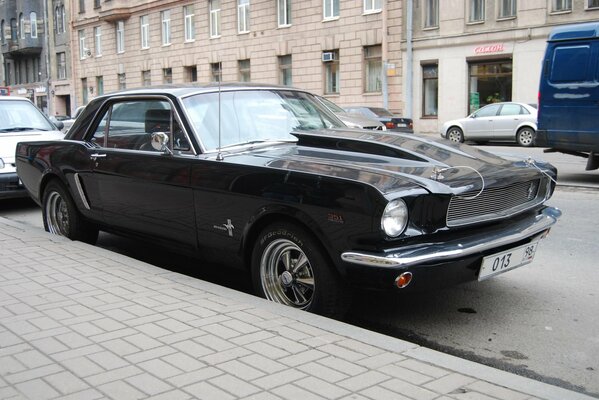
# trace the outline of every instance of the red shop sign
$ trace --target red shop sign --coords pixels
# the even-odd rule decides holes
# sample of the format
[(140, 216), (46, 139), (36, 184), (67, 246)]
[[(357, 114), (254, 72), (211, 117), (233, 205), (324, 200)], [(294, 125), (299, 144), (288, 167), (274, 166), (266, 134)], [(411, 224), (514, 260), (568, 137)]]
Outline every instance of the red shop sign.
[(494, 44), (479, 46), (474, 49), (475, 54), (484, 54), (502, 52), (504, 51), (504, 44), (500, 43), (502, 44)]

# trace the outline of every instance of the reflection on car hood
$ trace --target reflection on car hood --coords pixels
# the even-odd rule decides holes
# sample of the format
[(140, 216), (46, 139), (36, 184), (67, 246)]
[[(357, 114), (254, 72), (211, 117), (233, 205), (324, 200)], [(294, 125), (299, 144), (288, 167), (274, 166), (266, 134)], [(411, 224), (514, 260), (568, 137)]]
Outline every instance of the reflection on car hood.
[(241, 154), (237, 156), (230, 154), (224, 158), (229, 162), (240, 162), (280, 169), (316, 174), (360, 181), (373, 186), (383, 193), (388, 193), (420, 187), (434, 193), (461, 193), (489, 187), (505, 186), (514, 182), (531, 180), (539, 177), (541, 172), (524, 161), (510, 161), (466, 145), (449, 144), (411, 135), (347, 130), (326, 130), (328, 131), (294, 132), (299, 140), (295, 145), (283, 145), (264, 148)]
[(31, 131), (7, 132), (0, 133), (0, 158), (6, 161), (14, 160), (15, 156), (16, 146), (18, 142), (25, 142), (49, 140), (58, 140), (63, 138), (64, 134), (58, 131), (38, 131), (35, 130)]

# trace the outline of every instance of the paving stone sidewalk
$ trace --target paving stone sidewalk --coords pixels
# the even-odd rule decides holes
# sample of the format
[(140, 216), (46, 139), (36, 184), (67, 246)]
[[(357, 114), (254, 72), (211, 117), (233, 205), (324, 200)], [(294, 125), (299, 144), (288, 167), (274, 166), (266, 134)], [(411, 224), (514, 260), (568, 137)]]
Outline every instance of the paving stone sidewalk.
[(109, 251), (48, 234), (38, 229), (0, 217), (0, 399), (237, 399), (384, 399), (441, 400), (492, 399), (513, 400), (544, 399), (592, 399), (584, 395), (521, 377), (322, 317), (288, 308), (242, 293), (156, 267)]

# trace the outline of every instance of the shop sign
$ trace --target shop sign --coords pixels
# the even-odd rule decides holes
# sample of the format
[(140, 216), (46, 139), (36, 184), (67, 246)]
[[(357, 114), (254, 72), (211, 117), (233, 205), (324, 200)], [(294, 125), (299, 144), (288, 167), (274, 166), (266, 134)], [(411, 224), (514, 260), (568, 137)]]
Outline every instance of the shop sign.
[(391, 77), (396, 75), (396, 65), (394, 64), (388, 64), (390, 63), (386, 64), (386, 72), (388, 77)]
[(475, 54), (482, 54), (499, 53), (504, 51), (504, 44), (502, 43), (497, 43), (499, 44), (495, 44), (485, 45), (479, 46), (474, 49)]
[(36, 87), (35, 90), (36, 93), (45, 93), (46, 91), (46, 87), (42, 86), (38, 86), (40, 87)]
[(17, 91), (17, 94), (22, 95), (28, 94), (27, 93), (27, 89), (23, 88), (19, 88)]

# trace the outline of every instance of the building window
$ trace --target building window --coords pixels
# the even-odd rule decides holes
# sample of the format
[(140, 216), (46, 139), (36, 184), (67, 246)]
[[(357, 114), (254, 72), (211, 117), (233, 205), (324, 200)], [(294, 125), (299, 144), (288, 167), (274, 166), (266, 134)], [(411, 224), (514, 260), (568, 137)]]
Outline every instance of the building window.
[(370, 13), (377, 12), (381, 11), (382, 7), (382, 0), (364, 0), (364, 13)]
[(279, 73), (279, 84), (287, 86), (292, 86), (292, 55), (286, 55), (278, 57)]
[(101, 1), (99, 0), (94, 0), (94, 8), (100, 8), (101, 6)]
[(507, 60), (501, 61), (474, 63), (469, 64), (469, 97), (470, 113), (485, 105), (492, 103), (507, 101), (511, 101), (512, 97), (512, 62)]
[(140, 17), (140, 29), (141, 43), (141, 47), (142, 49), (146, 49), (150, 47), (149, 44), (149, 19), (148, 15), (144, 15)]
[(116, 47), (117, 53), (123, 53), (125, 50), (125, 41), (124, 34), (125, 36), (124, 27), (124, 21), (117, 21), (116, 26)]
[(162, 30), (162, 45), (170, 45), (171, 43), (171, 33), (170, 14), (170, 10), (166, 10), (166, 11), (161, 12)]
[(423, 85), (423, 117), (437, 117), (438, 113), (438, 65), (422, 65)]
[(221, 33), (220, 30), (220, 11), (221, 13), (220, 4), (220, 0), (209, 0), (210, 18), (210, 37), (214, 38), (219, 37)]
[(197, 82), (197, 66), (189, 66), (184, 68), (186, 82)]
[(364, 80), (365, 82), (364, 91), (368, 93), (371, 92), (381, 92), (382, 88), (382, 50), (380, 45), (364, 47), (364, 61), (365, 69), (364, 67), (365, 75)]
[(124, 73), (119, 73), (117, 76), (119, 90), (125, 90), (126, 88), (126, 74)]
[[(14, 18), (13, 17), (10, 21), (10, 29), (11, 39), (13, 40), (17, 40), (18, 36), (18, 31), (17, 20)], [(33, 34), (33, 29), (32, 32), (32, 37), (34, 37)]]
[(185, 40), (186, 42), (195, 41), (195, 24), (194, 17), (195, 17), (193, 5), (183, 6), (184, 16), (184, 20)]
[(212, 82), (221, 82), (222, 80), (222, 64), (219, 62), (215, 63), (211, 63), (210, 65), (211, 71), (211, 76)]
[(166, 84), (171, 84), (172, 82), (172, 68), (164, 68), (163, 71), (163, 83)]
[(599, 0), (587, 0), (586, 8), (599, 8)]
[(277, 0), (278, 12), (278, 27), (285, 27), (291, 25), (291, 0)]
[(19, 36), (21, 39), (25, 39), (25, 18), (23, 14), (24, 13), (20, 13), (19, 18)]
[(572, 11), (572, 4), (571, 0), (552, 0), (552, 12)]
[(334, 19), (339, 17), (339, 0), (323, 0), (323, 17), (325, 20), (330, 19)]
[(98, 27), (94, 27), (94, 35), (95, 51), (95, 55), (97, 56), (101, 56), (102, 54), (102, 37), (101, 28), (99, 25)]
[(439, 26), (439, 0), (424, 0), (424, 28), (435, 28)]
[(38, 37), (37, 20), (37, 16), (35, 12), (31, 12), (30, 14), (31, 32), (31, 38), (36, 38)]
[(103, 76), (96, 76), (96, 81), (97, 95), (99, 96), (104, 94), (104, 87), (103, 80)]
[(249, 32), (250, 28), (250, 0), (238, 0), (238, 33), (245, 33)]
[(0, 39), (2, 43), (5, 43), (5, 32), (4, 34), (5, 28), (5, 22), (3, 19), (0, 23)]
[(499, 18), (511, 18), (516, 16), (516, 7), (517, 5), (516, 0), (500, 0), (499, 5)]
[(151, 71), (149, 70), (145, 70), (143, 71), (142, 72), (142, 86), (147, 87), (151, 86)]
[(250, 65), (250, 61), (251, 60), (248, 59), (244, 60), (239, 60), (238, 63), (238, 69), (239, 71), (238, 78), (240, 82), (250, 82), (251, 80)]
[(469, 22), (480, 22), (485, 20), (485, 0), (470, 0), (469, 7), (469, 19), (468, 17)]
[(85, 0), (79, 0), (79, 13), (84, 13), (85, 11)]
[(61, 53), (57, 53), (57, 63), (58, 79), (66, 79), (67, 69), (66, 57), (66, 53), (62, 52)]
[(338, 50), (331, 51), (323, 52), (322, 57), (323, 62), (324, 66), (325, 82), (325, 87), (324, 94), (339, 94), (339, 61)]
[(87, 104), (88, 102), (88, 89), (87, 78), (83, 78), (81, 79), (82, 89), (82, 104)]
[(79, 45), (79, 53), (80, 59), (85, 59), (85, 55), (86, 48), (85, 41), (86, 39), (85, 34), (85, 30), (80, 30), (78, 31)]

